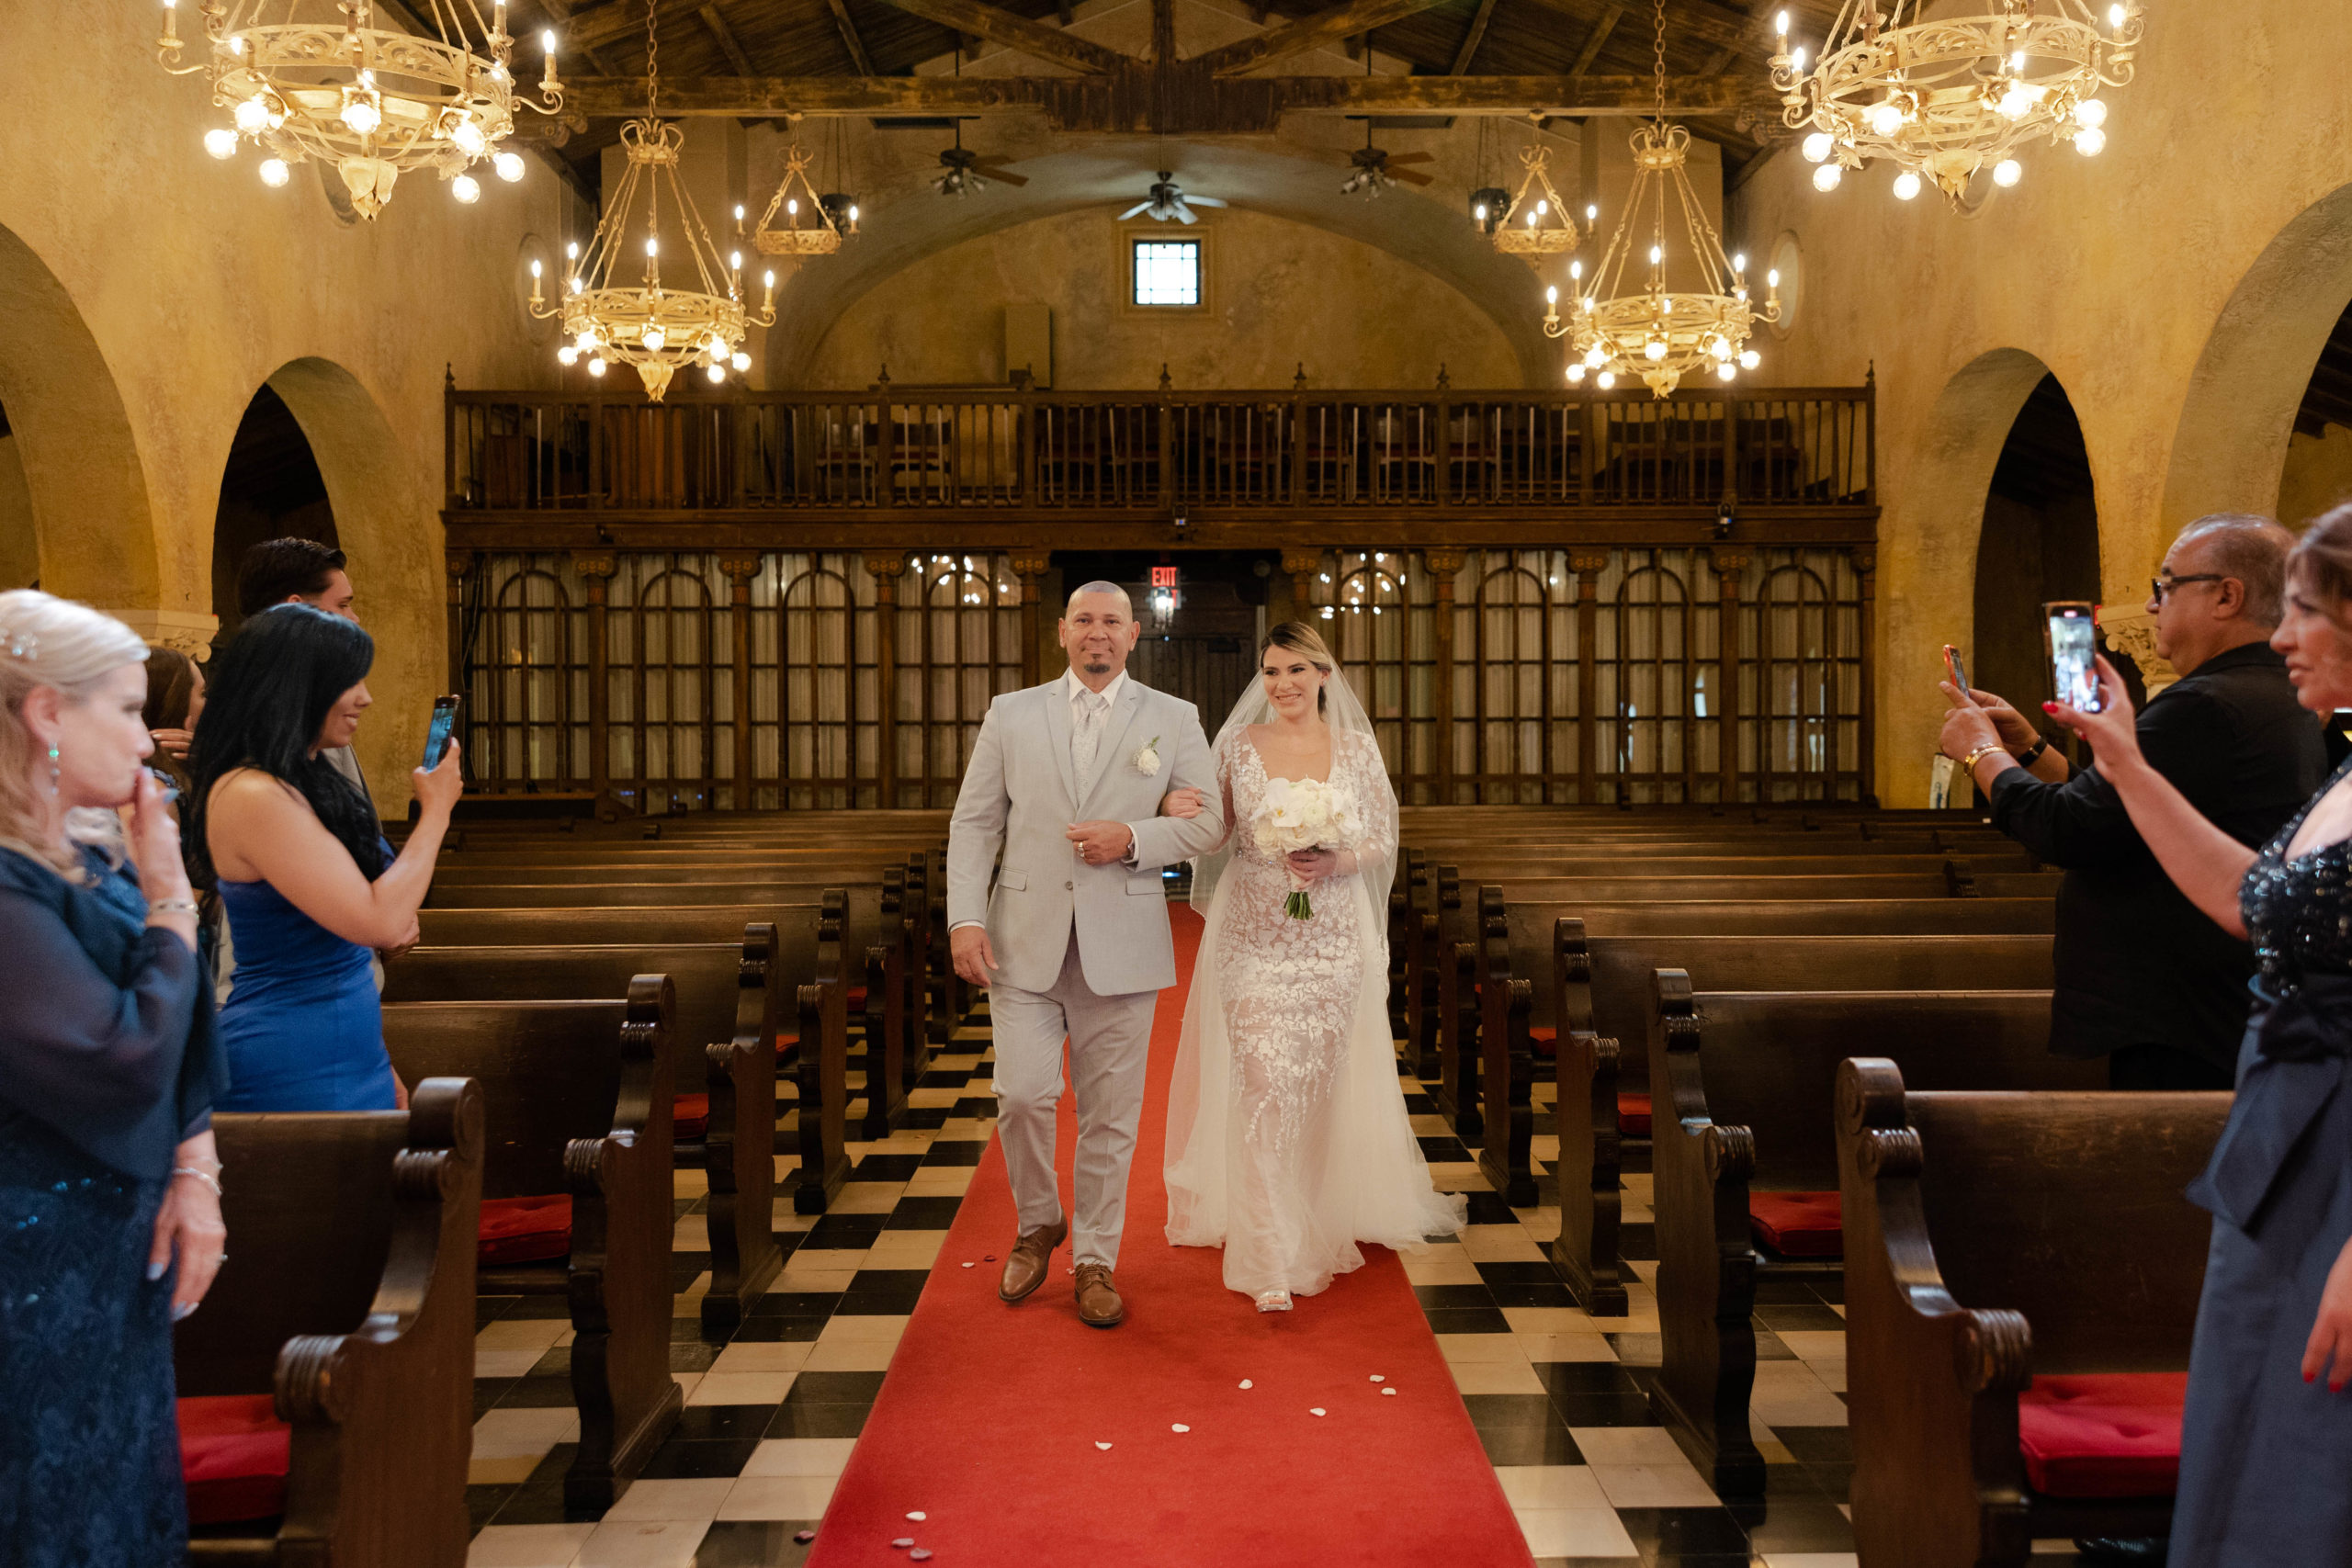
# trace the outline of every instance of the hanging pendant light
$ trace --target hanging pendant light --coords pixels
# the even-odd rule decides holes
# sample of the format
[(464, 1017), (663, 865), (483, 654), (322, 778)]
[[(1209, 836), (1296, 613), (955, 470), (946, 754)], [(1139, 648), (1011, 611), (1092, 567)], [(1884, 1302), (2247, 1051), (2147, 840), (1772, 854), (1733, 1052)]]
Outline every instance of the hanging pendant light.
[[(542, 296), (539, 262), (534, 261), (530, 310), (536, 318), (560, 317), (568, 341), (557, 352), (566, 367), (586, 357), (590, 373), (601, 377), (611, 363), (635, 367), (650, 401), (661, 402), (677, 370), (697, 367), (713, 384), (750, 367), (748, 328), (774, 323), (774, 272), (765, 273), (763, 307), (754, 315), (743, 304), (741, 251), (722, 258), (678, 172), (684, 139), (680, 126), (658, 120), (658, 41), (654, 0), (647, 0), (649, 93), (646, 117), (626, 122), (619, 132), (627, 164), (583, 256), (568, 256), (564, 293), (551, 303)], [(693, 269), (695, 288), (667, 288), (661, 278), (664, 254), (673, 259), (673, 275)], [(614, 275), (628, 256), (639, 258), (639, 281), (634, 288), (618, 283)], [(679, 230), (665, 245), (661, 216), (666, 206)], [(642, 201), (641, 231), (631, 220)]]
[[(1745, 257), (1728, 255), (1690, 186), (1686, 168), (1690, 134), (1686, 127), (1668, 124), (1665, 107), (1664, 0), (1654, 0), (1657, 116), (1630, 138), (1636, 174), (1626, 209), (1588, 287), (1581, 261), (1571, 265), (1572, 308), (1563, 320), (1556, 288), (1546, 289), (1545, 335), (1568, 340), (1573, 357), (1566, 368), (1567, 380), (1580, 383), (1589, 375), (1606, 390), (1623, 376), (1638, 376), (1658, 399), (1671, 395), (1686, 375), (1703, 370), (1726, 382), (1760, 363), (1758, 352), (1747, 346), (1755, 323), (1779, 321), (1778, 273), (1768, 273), (1769, 301), (1761, 311), (1753, 307), (1745, 277)], [(1668, 201), (1679, 205), (1702, 289), (1678, 292), (1667, 288)], [(1626, 283), (1646, 213), (1649, 235), (1645, 280), (1637, 289)]]

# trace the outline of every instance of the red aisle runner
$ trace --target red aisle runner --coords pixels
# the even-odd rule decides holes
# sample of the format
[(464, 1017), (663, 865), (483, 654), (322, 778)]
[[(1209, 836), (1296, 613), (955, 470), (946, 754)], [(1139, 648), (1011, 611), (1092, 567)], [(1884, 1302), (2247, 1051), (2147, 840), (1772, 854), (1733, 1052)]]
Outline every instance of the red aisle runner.
[[(944, 1568), (999, 1563), (1028, 1568), (1307, 1563), (1525, 1565), (1532, 1561), (1396, 1255), (1367, 1247), (1367, 1265), (1286, 1314), (1263, 1314), (1221, 1283), (1219, 1251), (1167, 1245), (1162, 1154), (1170, 1078), (1201, 920), (1182, 906), (1171, 908), (1182, 982), (1160, 997), (1117, 1279), (1129, 1307), (1123, 1327), (1095, 1331), (1077, 1321), (1065, 1246), (1045, 1284), (1023, 1304), (1008, 1308), (994, 1293), (1016, 1222), (1000, 1146), (990, 1141), (824, 1519), (810, 1568), (906, 1562), (891, 1540), (910, 1536)], [(1067, 1089), (1061, 1103), (1060, 1165), (1066, 1210), (1076, 1126)]]

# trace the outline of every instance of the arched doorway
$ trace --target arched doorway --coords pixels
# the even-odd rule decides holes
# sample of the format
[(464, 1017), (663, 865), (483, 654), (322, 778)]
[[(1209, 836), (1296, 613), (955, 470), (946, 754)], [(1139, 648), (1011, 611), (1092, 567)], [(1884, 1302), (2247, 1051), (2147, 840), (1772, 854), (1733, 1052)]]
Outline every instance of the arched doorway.
[(2293, 419), (2274, 513), (2280, 521), (2298, 530), (2317, 515), (2352, 499), (2352, 306), (2348, 306), (2332, 328), (2313, 365)]
[(2166, 535), (2208, 512), (2284, 510), (2290, 526), (2308, 518), (2291, 514), (2306, 504), (2314, 485), (2307, 475), (2292, 491), (2284, 482), (2290, 464), (2290, 441), (2298, 429), (2312, 433), (2328, 423), (2323, 411), (2315, 426), (2308, 395), (2327, 370), (2333, 339), (2342, 332), (2346, 300), (2352, 299), (2352, 185), (2320, 198), (2286, 225), (2248, 268), (2220, 313), (2192, 376), (2172, 448), (2159, 531)]
[(14, 232), (0, 227), (0, 410), (5, 410), (5, 438), (0, 438), (0, 555), (12, 587), (38, 581), (49, 591), (119, 611), (156, 606), (160, 578), (158, 550), (145, 471), (115, 378), (85, 321), (57, 276)]
[(2020, 407), (2007, 432), (1985, 492), (1974, 582), (1972, 678), (1979, 687), (2000, 694), (2025, 710), (2050, 695), (2040, 606), (2052, 599), (2098, 600), (2100, 593), (2098, 528), (2091, 470), (2079, 422), (2057, 377), (2045, 374)]
[(237, 599), (237, 573), (246, 550), (264, 540), (288, 536), (307, 538), (333, 546), (338, 543), (334, 514), (316, 457), (299, 422), (277, 391), (266, 384), (257, 390), (239, 423), (224, 469), (214, 533), (212, 569), (213, 603), (222, 639), (234, 632), (242, 618)]
[(4, 403), (0, 403), (0, 591), (37, 586), (40, 579), (39, 539), (33, 518), (31, 499), (21, 456)]

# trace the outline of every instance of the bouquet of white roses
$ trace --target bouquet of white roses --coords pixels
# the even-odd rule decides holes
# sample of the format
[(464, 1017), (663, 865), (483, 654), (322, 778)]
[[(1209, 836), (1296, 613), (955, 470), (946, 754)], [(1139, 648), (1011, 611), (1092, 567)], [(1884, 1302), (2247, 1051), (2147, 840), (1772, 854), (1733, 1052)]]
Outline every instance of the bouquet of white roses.
[[(1360, 829), (1356, 805), (1350, 791), (1323, 781), (1270, 778), (1252, 826), (1253, 840), (1262, 852), (1277, 856), (1314, 848), (1345, 849)], [(1294, 919), (1311, 919), (1313, 912), (1305, 884), (1297, 882), (1294, 873), (1294, 889), (1285, 899), (1285, 912)]]

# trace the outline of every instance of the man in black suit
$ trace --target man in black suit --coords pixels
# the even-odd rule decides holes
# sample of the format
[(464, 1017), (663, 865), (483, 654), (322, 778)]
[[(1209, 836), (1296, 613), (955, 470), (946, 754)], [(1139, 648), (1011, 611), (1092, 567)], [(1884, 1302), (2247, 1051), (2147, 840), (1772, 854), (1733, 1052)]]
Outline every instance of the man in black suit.
[[(2230, 1089), (2245, 1020), (2252, 950), (2202, 916), (2165, 876), (2095, 762), (2075, 773), (2013, 706), (1991, 694), (1943, 684), (1951, 701), (1939, 743), (1990, 798), (1994, 824), (2045, 863), (2066, 869), (2057, 903), (2051, 1050), (2066, 1057), (2109, 1056), (2110, 1087), (2120, 1089)], [(2136, 732), (2146, 758), (2210, 819), (2249, 847), (2264, 843), (2315, 793), (2325, 775), (2322, 728), (2298, 704), (2281, 657), (2267, 645), (2282, 612), (2285, 559), (2294, 537), (2269, 518), (2222, 513), (2192, 523), (2168, 550), (2149, 598), (2158, 651), (2181, 676), (2139, 709)]]

